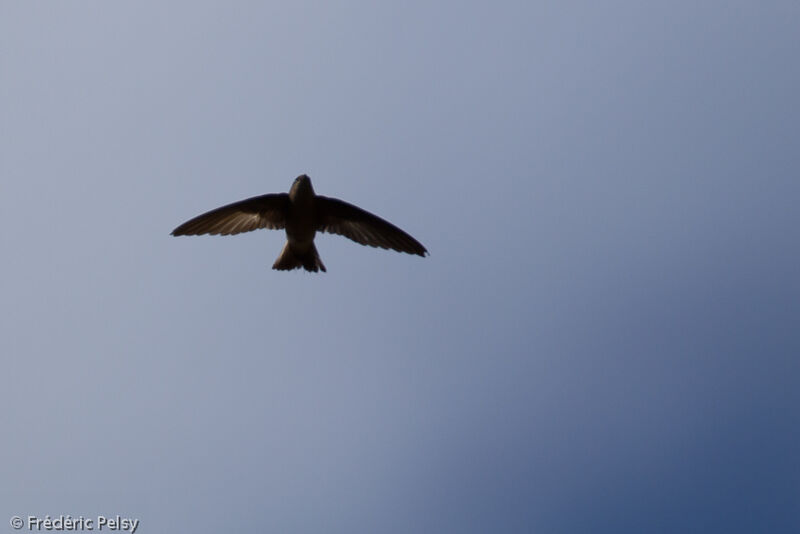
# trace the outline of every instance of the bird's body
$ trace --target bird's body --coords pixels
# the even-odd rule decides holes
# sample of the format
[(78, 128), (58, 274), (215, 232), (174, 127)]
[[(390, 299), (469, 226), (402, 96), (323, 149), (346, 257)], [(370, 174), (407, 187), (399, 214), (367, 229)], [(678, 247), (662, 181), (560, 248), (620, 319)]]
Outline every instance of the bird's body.
[(280, 270), (291, 270), (302, 265), (306, 270), (316, 272), (318, 268), (325, 272), (326, 268), (319, 258), (314, 242), (316, 231), (314, 212), (314, 191), (309, 179), (303, 180), (297, 179), (293, 185), (289, 193), (290, 206), (286, 217), (286, 227), (287, 243), (272, 268)]
[(389, 249), (424, 256), (428, 252), (418, 241), (392, 224), (357, 207), (337, 199), (316, 195), (308, 175), (300, 175), (294, 182), (288, 194), (270, 194), (254, 197), (221, 207), (191, 219), (173, 230), (172, 236), (187, 235), (215, 234), (227, 235), (250, 231), (260, 228), (285, 229), (287, 241), (273, 266), (276, 270), (290, 270), (301, 267), (314, 272), (327, 270), (319, 257), (314, 242), (317, 231), (339, 234), (364, 245)]

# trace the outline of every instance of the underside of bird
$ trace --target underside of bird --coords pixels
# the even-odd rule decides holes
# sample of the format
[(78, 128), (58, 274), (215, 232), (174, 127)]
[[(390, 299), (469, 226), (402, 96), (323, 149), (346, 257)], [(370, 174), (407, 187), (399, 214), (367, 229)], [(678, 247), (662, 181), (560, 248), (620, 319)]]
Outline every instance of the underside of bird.
[(286, 230), (287, 242), (272, 268), (278, 270), (292, 270), (302, 267), (309, 272), (327, 272), (314, 245), (314, 237), (317, 232), (341, 235), (362, 245), (392, 250), (424, 257), (428, 253), (423, 245), (404, 231), (385, 220), (358, 207), (338, 199), (315, 194), (308, 175), (299, 175), (288, 193), (272, 193), (249, 198), (217, 208), (186, 221), (172, 231), (172, 235), (232, 235), (259, 229)]

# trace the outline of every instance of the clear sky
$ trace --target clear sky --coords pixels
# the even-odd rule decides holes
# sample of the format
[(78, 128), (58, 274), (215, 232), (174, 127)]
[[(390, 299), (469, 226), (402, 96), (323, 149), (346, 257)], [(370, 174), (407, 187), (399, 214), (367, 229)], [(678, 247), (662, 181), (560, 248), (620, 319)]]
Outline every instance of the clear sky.
[[(637, 2), (19, 2), (0, 2), (0, 362), (0, 520), (11, 533), (10, 516), (138, 517), (140, 532), (408, 533), (477, 532), (771, 532), (800, 532), (800, 2)], [(300, 173), (309, 173), (318, 193), (350, 201), (395, 223), (422, 242), (431, 253), (427, 259), (359, 246), (339, 236), (317, 235), (326, 274), (270, 270), (286, 238), (280, 231), (260, 231), (232, 237), (170, 237), (169, 232), (184, 220), (223, 204), (263, 193), (286, 191)]]

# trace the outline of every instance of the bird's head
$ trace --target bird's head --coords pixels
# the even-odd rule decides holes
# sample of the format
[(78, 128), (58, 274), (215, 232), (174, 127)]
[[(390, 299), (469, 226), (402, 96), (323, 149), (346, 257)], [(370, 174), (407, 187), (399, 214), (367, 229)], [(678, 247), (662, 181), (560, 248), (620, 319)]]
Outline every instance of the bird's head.
[(304, 174), (297, 177), (294, 181), (289, 192), (290, 197), (294, 200), (310, 196), (314, 196), (313, 188), (309, 176)]

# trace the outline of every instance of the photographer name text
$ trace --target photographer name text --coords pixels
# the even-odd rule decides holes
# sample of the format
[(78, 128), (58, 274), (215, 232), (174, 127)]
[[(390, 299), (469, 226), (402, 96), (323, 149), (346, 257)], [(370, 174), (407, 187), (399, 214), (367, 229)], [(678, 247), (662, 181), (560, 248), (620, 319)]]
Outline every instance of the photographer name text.
[(139, 526), (139, 519), (128, 518), (118, 515), (111, 517), (100, 515), (93, 517), (62, 515), (54, 517), (49, 516), (39, 517), (30, 515), (25, 518), (18, 516), (13, 516), (10, 521), (12, 527), (16, 530), (24, 529), (29, 531), (125, 531), (134, 534)]

